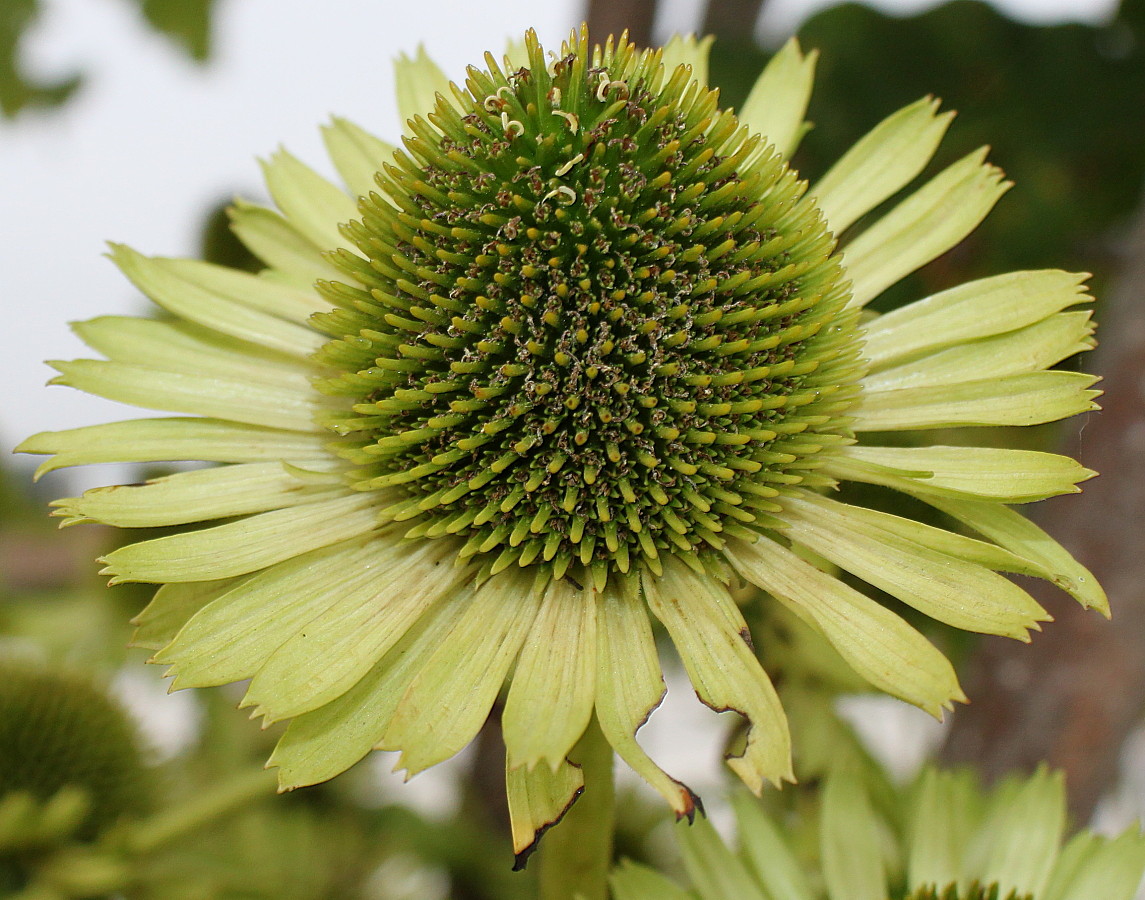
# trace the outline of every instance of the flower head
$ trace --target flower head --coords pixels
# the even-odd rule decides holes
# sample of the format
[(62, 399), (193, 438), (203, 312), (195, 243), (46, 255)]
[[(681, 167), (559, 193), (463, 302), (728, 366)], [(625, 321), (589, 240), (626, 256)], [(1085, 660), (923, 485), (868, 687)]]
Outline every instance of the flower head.
[[(473, 738), (512, 671), (503, 718), (510, 800), (519, 850), (567, 807), (582, 785), (567, 755), (594, 715), (612, 746), (685, 816), (695, 798), (647, 758), (633, 736), (664, 693), (651, 620), (666, 627), (703, 702), (748, 718), (747, 742), (729, 762), (752, 789), (790, 777), (789, 729), (728, 586), (738, 578), (758, 586), (817, 628), (871, 684), (936, 713), (962, 695), (947, 659), (897, 614), (807, 559), (809, 551), (946, 624), (1020, 638), (1048, 616), (999, 570), (1048, 578), (1096, 608), (1106, 603), (1093, 578), (1042, 532), (1006, 506), (1069, 491), (1091, 474), (1068, 458), (1020, 450), (880, 443), (872, 434), (960, 425), (1028, 425), (1092, 409), (1092, 377), (1044, 369), (1091, 344), (1080, 277), (1059, 272), (1014, 273), (959, 286), (879, 318), (863, 314), (868, 300), (964, 238), (1008, 186), (980, 151), (952, 165), (837, 250), (836, 237), (911, 182), (928, 163), (950, 119), (925, 99), (887, 118), (809, 189), (785, 162), (802, 134), (814, 62), (792, 41), (767, 68), (738, 116), (704, 85), (707, 45), (689, 40), (642, 52), (622, 38), (594, 48), (582, 32), (548, 56), (532, 35), (502, 63), (490, 56), (454, 87), (423, 54), (397, 67), (406, 134), (402, 151), (339, 119), (324, 134), (348, 194), (282, 151), (264, 165), (278, 211), (238, 203), (234, 231), (268, 266), (259, 276), (114, 247), (112, 258), (175, 321), (100, 318), (76, 328), (106, 359), (58, 363), (60, 384), (183, 415), (37, 435), (20, 449), (56, 455), (42, 469), (100, 461), (207, 460), (225, 465), (56, 502), (67, 523), (92, 520), (128, 527), (231, 521), (127, 546), (104, 558), (111, 580), (161, 583), (136, 636), (185, 688), (252, 679), (244, 704), (269, 721), (293, 720), (272, 757), (287, 788), (331, 778), (374, 748), (402, 751), (400, 765), (412, 774), (452, 756)], [(979, 534), (974, 538), (828, 497), (844, 480), (879, 484), (920, 498)]]
[[(738, 851), (728, 848), (706, 820), (678, 831), (687, 872), (701, 900), (783, 897), (793, 900), (1090, 900), (1131, 900), (1145, 872), (1145, 836), (1133, 828), (1112, 840), (1082, 830), (1063, 845), (1066, 822), (1064, 783), (1061, 774), (1042, 769), (1031, 777), (1009, 777), (989, 792), (983, 791), (972, 772), (927, 769), (912, 788), (875, 804), (859, 772), (835, 771), (825, 783), (818, 819), (815, 860), (809, 865), (789, 843), (790, 823), (781, 823), (752, 798), (741, 794), (734, 801), (739, 840)], [(611, 877), (615, 900), (675, 900), (695, 896), (650, 869), (624, 862)]]

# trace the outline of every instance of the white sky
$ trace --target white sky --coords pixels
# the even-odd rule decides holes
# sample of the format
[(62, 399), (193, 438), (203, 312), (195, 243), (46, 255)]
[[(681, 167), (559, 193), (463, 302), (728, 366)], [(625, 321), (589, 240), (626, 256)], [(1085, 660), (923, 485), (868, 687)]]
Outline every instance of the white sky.
[[(46, 75), (84, 68), (90, 83), (65, 111), (0, 123), (0, 292), (8, 326), (0, 332), (0, 377), (5, 388), (0, 413), (0, 444), (6, 449), (31, 432), (130, 417), (134, 411), (67, 389), (42, 387), (53, 372), (40, 361), (86, 355), (64, 323), (103, 314), (138, 312), (144, 303), (102, 255), (105, 239), (125, 242), (148, 254), (181, 255), (194, 253), (202, 215), (214, 203), (233, 194), (261, 197), (256, 158), (282, 145), (327, 171), (317, 126), (335, 112), (393, 139), (397, 124), (390, 59), (423, 41), (452, 77), (461, 75), (464, 65), (534, 26), (545, 43), (557, 43), (582, 16), (581, 0), (498, 0), (497, 4), (432, 1), (397, 4), (374, 0), (325, 0), (319, 15), (313, 0), (219, 0), (216, 58), (208, 68), (197, 68), (141, 24), (123, 0), (47, 0), (45, 16), (29, 44), (33, 65)], [(1030, 20), (1097, 20), (1113, 11), (1116, 0), (1001, 0), (997, 4)], [(828, 0), (770, 0), (763, 27), (770, 36), (789, 32), (812, 9), (828, 5)], [(690, 29), (698, 26), (699, 0), (666, 0), (662, 29)], [(910, 12), (937, 5), (933, 0), (877, 0), (880, 7)]]

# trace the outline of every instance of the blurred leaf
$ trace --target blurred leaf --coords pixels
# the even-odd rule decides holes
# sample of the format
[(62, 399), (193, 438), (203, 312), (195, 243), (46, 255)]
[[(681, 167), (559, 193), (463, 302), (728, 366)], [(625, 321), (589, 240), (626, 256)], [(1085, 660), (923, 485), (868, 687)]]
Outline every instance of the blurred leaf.
[(21, 40), (29, 26), (34, 22), (40, 11), (38, 0), (3, 0), (0, 4), (0, 114), (12, 118), (24, 108), (47, 107), (59, 105), (68, 99), (82, 82), (78, 74), (54, 82), (37, 80), (26, 76), (22, 69), (20, 54)]
[(207, 60), (211, 50), (211, 13), (214, 0), (135, 0), (148, 23), (155, 29), (165, 34), (181, 45), (191, 57), (200, 62)]

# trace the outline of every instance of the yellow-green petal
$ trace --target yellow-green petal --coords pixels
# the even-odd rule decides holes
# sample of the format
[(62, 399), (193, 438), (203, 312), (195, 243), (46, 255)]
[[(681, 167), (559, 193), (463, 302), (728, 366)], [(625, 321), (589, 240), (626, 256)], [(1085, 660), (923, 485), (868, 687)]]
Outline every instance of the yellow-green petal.
[(403, 53), (394, 63), (398, 109), (403, 126), (409, 120), (419, 116), (424, 117), (435, 109), (438, 92), (448, 99), (452, 97), (449, 79), (427, 54), (423, 45), (419, 45), (416, 56), (412, 58)]
[(958, 244), (980, 223), (1011, 184), (1004, 181), (1000, 170), (984, 162), (987, 151), (983, 148), (968, 155), (942, 172), (869, 227), (845, 248), (843, 255), (846, 271), (852, 282), (852, 303), (862, 306), (904, 277)]
[(270, 385), (282, 384), (295, 391), (307, 390), (316, 369), (311, 365), (187, 322), (167, 322), (138, 317), (105, 316), (71, 325), (73, 331), (88, 345), (114, 362), (128, 363), (164, 371), (245, 380)]
[(985, 884), (999, 883), (1001, 897), (1013, 891), (1020, 896), (1027, 894), (1039, 898), (1050, 878), (1066, 826), (1064, 775), (1060, 772), (1051, 772), (1043, 768), (1030, 778), (1013, 778), (1002, 783), (991, 796), (981, 825), (968, 846), (966, 862), (967, 874)]
[(677, 67), (683, 65), (691, 68), (692, 76), (700, 85), (708, 86), (708, 63), (711, 47), (714, 37), (709, 35), (699, 39), (693, 34), (683, 35), (676, 34), (662, 47), (662, 59), (666, 75), (669, 79)]
[(212, 580), (254, 572), (304, 553), (363, 535), (377, 527), (377, 497), (338, 490), (331, 493), (332, 499), (257, 514), (238, 521), (190, 532), (166, 536), (121, 547), (101, 559), (105, 566), (101, 573), (110, 576), (112, 584), (136, 581), (161, 583)]
[(280, 150), (261, 163), (267, 186), (276, 204), (290, 223), (317, 247), (332, 250), (347, 243), (339, 230), (339, 225), (357, 217), (358, 213), (355, 203), (347, 194), (285, 150)]
[(954, 114), (949, 111), (938, 116), (939, 101), (928, 97), (902, 108), (885, 119), (852, 146), (813, 187), (811, 193), (833, 232), (838, 235), (858, 219), (903, 188), (920, 173), (933, 156)]
[(843, 773), (831, 773), (827, 778), (823, 789), (820, 846), (823, 874), (831, 900), (887, 900), (887, 872), (878, 827), (880, 823), (873, 810), (862, 780)]
[(234, 299), (237, 285), (222, 285), (213, 270), (188, 267), (176, 260), (146, 257), (123, 245), (112, 245), (111, 256), (116, 264), (139, 289), (156, 303), (176, 316), (221, 333), (299, 358), (307, 358), (323, 344), (323, 337), (309, 328)]
[(796, 39), (792, 37), (771, 60), (754, 85), (739, 113), (739, 121), (748, 126), (751, 132), (763, 135), (781, 156), (788, 157), (794, 152), (807, 128), (804, 117), (813, 86), (817, 50), (803, 55)]
[(645, 571), (642, 582), (649, 609), (667, 628), (699, 699), (715, 711), (735, 710), (745, 717), (748, 723), (747, 742), (742, 754), (727, 757), (728, 764), (754, 793), (760, 793), (766, 779), (778, 786), (785, 780), (795, 780), (791, 768), (789, 728), (777, 694), (751, 648), (748, 629), (737, 607), (725, 588), (707, 576), (698, 575), (671, 556), (664, 561), (662, 578)]
[(1050, 882), (1043, 895), (1044, 900), (1132, 900), (1137, 894), (1145, 868), (1145, 838), (1136, 827), (1132, 827), (1117, 838), (1110, 839), (1084, 832), (1075, 835), (1063, 850)]
[(760, 804), (748, 795), (737, 793), (732, 796), (732, 805), (735, 811), (741, 850), (756, 879), (766, 889), (769, 900), (815, 900), (806, 875), (779, 827), (763, 810)]
[(526, 570), (512, 568), (488, 579), (478, 590), (464, 616), (441, 640), (438, 649), (409, 685), (379, 745), (382, 749), (402, 751), (397, 768), (405, 769), (410, 776), (453, 756), (469, 743), (483, 724), (530, 628), (540, 605), (541, 592), (534, 584), (535, 574)]
[(956, 384), (974, 380), (999, 378), (1046, 369), (1066, 358), (1093, 348), (1091, 313), (1087, 311), (1057, 313), (1049, 318), (1009, 333), (980, 339), (961, 345), (947, 348), (864, 377), (863, 384), (867, 391), (882, 391), (902, 388)]
[(855, 671), (875, 687), (914, 704), (937, 717), (955, 700), (965, 700), (952, 666), (936, 648), (898, 616), (866, 596), (820, 570), (772, 540), (761, 538), (752, 543), (730, 538), (724, 553), (740, 575), (786, 604), (807, 623), (821, 632)]
[(696, 796), (684, 785), (669, 776), (652, 761), (636, 741), (636, 733), (664, 698), (665, 689), (648, 614), (640, 595), (639, 579), (633, 576), (610, 579), (603, 593), (596, 595), (598, 640), (595, 707), (597, 719), (608, 742), (626, 763), (661, 794), (678, 817), (694, 815)]
[(612, 892), (613, 900), (694, 900), (695, 895), (682, 889), (664, 876), (654, 870), (625, 859), (613, 870), (609, 877), (609, 885)]
[(920, 777), (908, 827), (907, 886), (913, 890), (926, 886), (941, 888), (961, 881), (965, 886), (969, 881), (962, 869), (965, 852), (982, 814), (982, 804), (975, 773), (968, 770), (948, 772), (927, 768)]
[(784, 498), (783, 511), (773, 515), (785, 524), (784, 534), (817, 554), (937, 620), (962, 629), (1005, 636), (1028, 641), (1028, 629), (1039, 629), (1038, 622), (1050, 620), (1049, 615), (1021, 588), (987, 568), (941, 552), (882, 528), (860, 514), (852, 515), (853, 507), (805, 491)]
[(381, 171), (384, 165), (393, 161), (394, 146), (376, 137), (345, 118), (334, 116), (329, 125), (322, 127), (324, 143), (334, 165), (352, 195), (364, 196), (377, 189), (375, 174)]
[(1088, 300), (1083, 283), (1088, 276), (1056, 270), (1014, 272), (968, 282), (877, 317), (865, 325), (866, 337), (864, 352), (874, 371), (921, 354), (1016, 330), (1035, 323), (1071, 306)]
[[(260, 462), (196, 470), (150, 480), (144, 485), (103, 487), (89, 490), (81, 497), (52, 501), (53, 515), (64, 518), (63, 526), (90, 520), (126, 528), (159, 527), (177, 525), (279, 509), (328, 498), (328, 492), (308, 485), (277, 462)], [(315, 461), (313, 465), (324, 465), (325, 461)]]
[(1097, 609), (1107, 618), (1110, 614), (1109, 603), (1104, 591), (1092, 573), (1078, 562), (1056, 541), (1043, 530), (1019, 513), (1001, 504), (927, 494), (919, 494), (922, 499), (959, 521), (1011, 551), (1044, 567), (1052, 576), (1052, 581), (1079, 601), (1084, 607)]
[(136, 626), (130, 646), (144, 649), (159, 650), (168, 645), (192, 616), (209, 603), (226, 593), (236, 584), (237, 579), (224, 579), (215, 581), (162, 585), (145, 608), (130, 621)]
[(702, 815), (692, 823), (680, 823), (676, 827), (685, 868), (701, 900), (771, 900), (761, 889), (757, 881), (753, 879), (745, 863), (726, 846), (708, 819)]
[(464, 567), (453, 566), (459, 547), (451, 540), (421, 541), (409, 545), (395, 533), (371, 542), (374, 554), (353, 583), (344, 584), (335, 601), (320, 611), (278, 647), (255, 674), (240, 706), (254, 708), (253, 713), (271, 723), (309, 712), (345, 693), (356, 684), (431, 606), (474, 575)]
[(43, 432), (28, 438), (16, 448), (17, 453), (54, 454), (37, 469), (36, 478), (59, 468), (108, 462), (145, 462), (195, 460), (218, 462), (252, 462), (268, 460), (288, 460), (297, 461), (322, 457), (329, 440), (329, 434), (309, 434), (199, 418), (157, 418), (109, 423), (61, 431)]
[(1053, 370), (959, 383), (881, 391), (875, 390), (864, 392), (853, 413), (855, 431), (880, 431), (911, 430), (967, 426), (1026, 426), (1054, 421), (1099, 408), (1094, 401), (1101, 392), (1089, 389), (1099, 377), (1080, 373)]
[(502, 727), (509, 767), (530, 770), (544, 759), (555, 773), (584, 731), (592, 715), (597, 664), (596, 607), (591, 591), (579, 589), (566, 579), (550, 581), (533, 625), (521, 649), (503, 712)]
[(437, 649), (443, 636), (449, 633), (469, 607), (474, 593), (472, 585), (461, 586), (430, 609), (364, 677), (346, 693), (313, 711), (294, 718), (276, 747), (267, 765), (278, 766), (280, 790), (287, 790), (328, 780), (344, 771), (368, 754), (380, 741), (400, 700), (412, 680)]
[(518, 861), (515, 868), (523, 867), (524, 859), (535, 846), (544, 831), (558, 823), (583, 791), (584, 779), (580, 768), (563, 759), (552, 769), (548, 766), (537, 766), (531, 769), (524, 765), (509, 767), (507, 756), (506, 787), (514, 855)]
[(314, 417), (322, 407), (322, 400), (314, 392), (252, 383), (238, 379), (167, 372), (147, 367), (100, 360), (79, 359), (68, 361), (49, 361), (60, 374), (48, 383), (65, 385), (100, 396), (139, 407), (217, 418), (248, 424), (315, 432), (321, 429), (314, 422)]
[(152, 661), (172, 666), (170, 672), (176, 676), (173, 688), (211, 686), (251, 678), (272, 654), (305, 624), (336, 601), (340, 591), (360, 580), (374, 553), (369, 541), (359, 540), (298, 554), (295, 558), (237, 582), (191, 617), (169, 645), (156, 654)]
[(1080, 492), (1077, 483), (1097, 475), (1069, 457), (1045, 452), (998, 448), (942, 446), (912, 447), (853, 446), (844, 447), (825, 462), (823, 471), (837, 478), (881, 485), (898, 490), (958, 499), (991, 500), (1009, 503), (1031, 502), (1062, 494)]
[(341, 271), (325, 260), (322, 254), (323, 248), (313, 243), (282, 215), (276, 211), (237, 199), (229, 212), (233, 231), (252, 253), (268, 265), (310, 285), (317, 279), (339, 280), (345, 277)]

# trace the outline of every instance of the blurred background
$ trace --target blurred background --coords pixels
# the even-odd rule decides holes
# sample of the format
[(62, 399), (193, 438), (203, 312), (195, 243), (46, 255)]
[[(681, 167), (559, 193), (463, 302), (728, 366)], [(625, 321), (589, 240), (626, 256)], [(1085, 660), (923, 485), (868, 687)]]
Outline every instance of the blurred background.
[[(970, 239), (896, 288), (887, 303), (905, 302), (974, 277), (1020, 268), (1058, 267), (1092, 273), (1102, 348), (1070, 365), (1105, 375), (1105, 412), (1078, 426), (1030, 429), (1029, 447), (1067, 450), (1103, 474), (1082, 496), (1038, 510), (1039, 521), (1096, 572), (1112, 594), (1116, 626), (1077, 613), (1056, 596), (1038, 597), (1059, 620), (1030, 646), (937, 636), (954, 649), (972, 705), (941, 730), (915, 711), (859, 697), (839, 708), (904, 777), (925, 751), (996, 773), (1046, 760), (1067, 770), (1075, 819), (1117, 829), (1145, 812), (1145, 581), (1140, 550), (1145, 542), (1145, 123), (1145, 0), (898, 0), (837, 4), (824, 0), (513, 0), (468, 4), (297, 0), (0, 0), (0, 303), (6, 315), (0, 334), (0, 442), (6, 450), (30, 434), (136, 416), (118, 404), (43, 383), (53, 374), (42, 360), (86, 355), (66, 323), (104, 314), (146, 314), (145, 304), (102, 254), (109, 239), (148, 253), (251, 264), (227, 233), (221, 210), (234, 195), (265, 201), (256, 160), (282, 145), (331, 177), (317, 127), (335, 113), (391, 140), (400, 134), (391, 60), (422, 45), (452, 78), (533, 26), (548, 46), (586, 19), (595, 38), (626, 27), (640, 43), (660, 43), (677, 31), (715, 34), (710, 77), (728, 105), (738, 105), (770, 56), (791, 34), (821, 53), (808, 134), (794, 164), (813, 178), (883, 116), (927, 93), (960, 112), (934, 165), (936, 169), (983, 143), (1017, 186)], [(133, 876), (139, 897), (529, 897), (529, 876), (511, 877), (495, 732), (446, 767), (401, 787), (385, 774), (392, 760), (371, 761), (327, 786), (223, 816), (215, 833), (157, 848), (150, 874)], [(0, 660), (77, 676), (131, 711), (152, 796), (121, 813), (139, 818), (183, 805), (231, 772), (245, 772), (231, 797), (266, 788), (251, 780), (274, 740), (234, 713), (234, 692), (165, 695), (160, 673), (142, 665), (147, 653), (125, 649), (147, 589), (103, 586), (92, 559), (123, 538), (90, 525), (56, 533), (45, 502), (99, 484), (139, 480), (141, 473), (113, 468), (55, 472), (32, 486), (33, 459), (0, 458)], [(720, 785), (720, 733), (683, 688), (641, 735), (666, 767), (698, 789)], [(662, 809), (631, 784), (620, 836), (620, 850), (645, 859), (662, 852)], [(5, 869), (5, 778), (0, 758), (0, 897), (26, 876)], [(686, 754), (671, 737), (683, 719), (712, 738), (692, 740)]]

